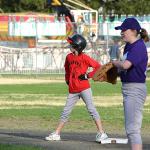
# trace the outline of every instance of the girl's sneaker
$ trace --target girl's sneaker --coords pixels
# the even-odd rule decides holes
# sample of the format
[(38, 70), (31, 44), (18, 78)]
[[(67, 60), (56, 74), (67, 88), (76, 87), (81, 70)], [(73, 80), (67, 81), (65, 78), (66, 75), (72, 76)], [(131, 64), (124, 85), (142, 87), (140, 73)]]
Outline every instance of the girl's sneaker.
[(96, 136), (96, 142), (101, 142), (101, 140), (104, 140), (108, 138), (107, 134), (105, 132), (103, 133), (98, 132)]
[(60, 135), (59, 135), (54, 132), (50, 134), (48, 135), (50, 136), (45, 137), (45, 140), (50, 141), (57, 141), (61, 140)]

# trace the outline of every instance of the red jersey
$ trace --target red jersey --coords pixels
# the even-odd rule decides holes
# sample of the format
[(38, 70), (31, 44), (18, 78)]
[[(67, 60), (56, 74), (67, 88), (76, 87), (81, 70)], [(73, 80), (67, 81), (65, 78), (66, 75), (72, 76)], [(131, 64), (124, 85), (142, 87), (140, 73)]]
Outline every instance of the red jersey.
[(88, 80), (80, 80), (79, 81), (78, 76), (82, 74), (86, 74), (89, 67), (92, 67), (93, 69), (92, 71), (88, 73), (88, 77), (91, 78), (92, 78), (97, 69), (100, 67), (100, 64), (96, 61), (87, 55), (83, 53), (82, 53), (79, 55), (75, 55), (72, 53), (68, 54), (66, 57), (64, 68), (65, 66), (65, 80), (69, 82), (69, 93), (78, 93), (86, 89), (90, 88), (90, 85)]

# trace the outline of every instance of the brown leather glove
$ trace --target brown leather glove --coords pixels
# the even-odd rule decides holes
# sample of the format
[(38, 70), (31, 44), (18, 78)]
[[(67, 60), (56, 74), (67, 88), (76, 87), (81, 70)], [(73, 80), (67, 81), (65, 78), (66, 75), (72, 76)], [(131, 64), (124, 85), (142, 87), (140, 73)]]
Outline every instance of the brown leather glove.
[(116, 84), (117, 80), (118, 72), (117, 68), (111, 63), (113, 62), (110, 62), (104, 65), (96, 71), (93, 77), (91, 78), (95, 81), (103, 82), (104, 81), (109, 83)]

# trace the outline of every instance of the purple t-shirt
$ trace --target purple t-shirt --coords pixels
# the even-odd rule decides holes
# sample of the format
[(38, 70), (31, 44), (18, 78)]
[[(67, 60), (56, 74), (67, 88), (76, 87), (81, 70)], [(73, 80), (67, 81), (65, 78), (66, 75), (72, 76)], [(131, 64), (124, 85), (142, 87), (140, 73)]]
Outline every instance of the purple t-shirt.
[(131, 44), (127, 43), (124, 50), (124, 59), (129, 61), (133, 64), (132, 65), (129, 69), (122, 71), (121, 70), (120, 78), (121, 76), (121, 81), (123, 82), (127, 82), (131, 83), (132, 82), (141, 83), (145, 83), (146, 76), (146, 72), (148, 59), (147, 51), (144, 41), (141, 39), (140, 39), (135, 42)]

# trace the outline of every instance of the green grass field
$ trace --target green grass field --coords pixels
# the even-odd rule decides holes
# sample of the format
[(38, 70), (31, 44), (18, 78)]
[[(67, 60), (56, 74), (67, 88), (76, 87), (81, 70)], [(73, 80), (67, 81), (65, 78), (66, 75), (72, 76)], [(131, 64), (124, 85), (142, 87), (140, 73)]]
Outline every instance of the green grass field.
[[(67, 94), (68, 90), (68, 88), (64, 81), (63, 83), (55, 82), (57, 83), (53, 83), (33, 84), (0, 84), (0, 94), (47, 94), (57, 96), (63, 96)], [(91, 87), (93, 91), (93, 96), (103, 96), (120, 95), (121, 93), (121, 84), (118, 80), (118, 83), (116, 85), (108, 84), (110, 83), (105, 83), (91, 82)], [(148, 79), (147, 84), (148, 94), (150, 91), (150, 82)]]
[[(0, 112), (0, 128), (9, 128), (9, 121), (11, 122), (11, 126), (16, 129), (20, 128), (23, 129), (33, 129), (30, 125), (32, 121), (34, 122), (39, 121), (34, 129), (48, 130), (48, 129), (53, 130), (55, 127), (59, 118), (65, 102), (68, 91), (66, 83), (45, 83), (41, 84), (6, 84), (0, 85), (0, 103), (1, 107)], [(116, 127), (117, 124), (119, 128), (121, 125), (123, 130), (123, 112), (122, 101), (121, 88), (121, 84), (118, 80), (118, 84), (112, 85), (107, 83), (103, 83), (91, 82), (92, 92), (93, 90), (94, 103), (96, 103), (96, 107), (102, 118), (104, 125), (108, 126), (108, 128), (113, 129), (112, 126)], [(79, 102), (80, 104), (75, 107), (70, 117), (69, 126), (70, 128), (66, 127), (65, 130), (70, 130), (79, 131), (84, 129), (85, 131), (90, 129), (95, 130), (92, 120), (87, 111), (83, 103)], [(149, 118), (149, 113), (150, 107), (149, 103), (145, 106), (144, 115), (144, 128), (150, 123)], [(150, 82), (148, 79), (147, 83), (148, 89), (148, 93), (150, 93)], [(82, 126), (75, 126), (79, 122), (83, 122)], [(17, 124), (18, 121), (20, 121), (20, 124)], [(109, 127), (111, 123), (111, 128)]]
[[(30, 84), (0, 84), (0, 128), (3, 129), (29, 130), (34, 130), (53, 131), (55, 128), (59, 120), (59, 118), (64, 106), (68, 92), (67, 85), (63, 82), (58, 82), (54, 83), (50, 83)], [(93, 93), (94, 102), (98, 111), (101, 116), (103, 125), (105, 129), (108, 133), (124, 133), (124, 120), (122, 102), (121, 87), (121, 83), (118, 81), (117, 85), (113, 85), (106, 83), (99, 83), (91, 81), (91, 86)], [(96, 132), (96, 128), (92, 119), (89, 115), (83, 103), (79, 102), (80, 105), (75, 106), (70, 116), (70, 118), (63, 131), (84, 132)], [(149, 117), (150, 113), (150, 104), (148, 100), (144, 108), (144, 113), (142, 131), (143, 134), (149, 134), (150, 128), (150, 121)], [(22, 150), (21, 145), (20, 147), (0, 144), (0, 149), (7, 150)], [(147, 80), (148, 97), (149, 99), (150, 87), (150, 80)], [(36, 149), (41, 150), (34, 147), (25, 147), (23, 150), (30, 149), (28, 150), (32, 150)]]

